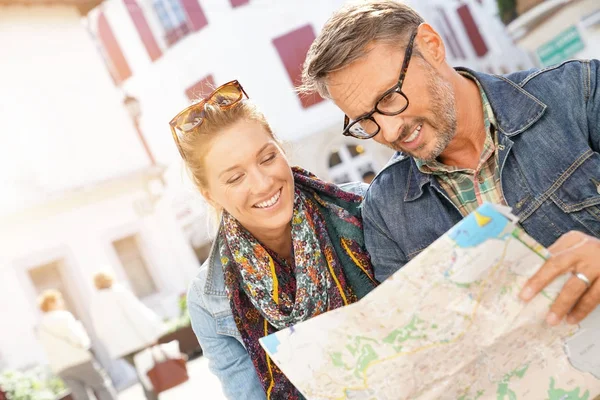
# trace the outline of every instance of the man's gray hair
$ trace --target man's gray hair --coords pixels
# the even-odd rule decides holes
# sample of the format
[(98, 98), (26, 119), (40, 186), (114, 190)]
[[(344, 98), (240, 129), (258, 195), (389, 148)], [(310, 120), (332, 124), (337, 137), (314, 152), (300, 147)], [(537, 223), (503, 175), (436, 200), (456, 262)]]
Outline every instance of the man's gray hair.
[(302, 78), (303, 83), (299, 91), (306, 94), (317, 92), (324, 97), (330, 97), (326, 82), (328, 75), (333, 72), (342, 69), (366, 54), (366, 46), (372, 42), (390, 44), (401, 48), (405, 47), (410, 36), (424, 20), (421, 16), (408, 6), (393, 0), (369, 0), (348, 4), (335, 13), (327, 22), (318, 36), (312, 44), (309, 50), (303, 67)]

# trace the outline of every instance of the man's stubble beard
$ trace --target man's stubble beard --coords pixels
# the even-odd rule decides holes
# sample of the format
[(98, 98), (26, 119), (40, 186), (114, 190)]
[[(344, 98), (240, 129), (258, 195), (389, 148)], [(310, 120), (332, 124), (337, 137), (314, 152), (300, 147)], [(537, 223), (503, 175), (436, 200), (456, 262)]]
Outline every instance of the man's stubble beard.
[[(426, 69), (428, 72), (427, 83), (429, 96), (431, 100), (431, 112), (434, 117), (432, 119), (424, 117), (418, 117), (412, 120), (409, 127), (407, 123), (400, 136), (401, 139), (387, 145), (392, 149), (398, 151), (420, 160), (427, 162), (437, 159), (455, 137), (457, 124), (456, 117), (456, 106), (455, 102), (454, 91), (451, 84), (435, 73), (431, 66), (427, 64)], [(419, 124), (428, 125), (436, 135), (431, 139), (435, 140), (433, 148), (426, 154), (420, 154), (431, 143), (425, 142), (417, 149), (410, 151), (403, 150), (402, 142), (410, 133), (407, 131), (419, 125)]]

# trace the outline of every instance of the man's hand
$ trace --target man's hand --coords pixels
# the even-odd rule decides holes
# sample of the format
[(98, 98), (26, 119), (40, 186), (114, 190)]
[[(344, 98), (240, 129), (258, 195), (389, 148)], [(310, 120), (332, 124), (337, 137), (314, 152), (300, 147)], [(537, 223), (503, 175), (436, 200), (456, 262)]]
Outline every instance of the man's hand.
[(575, 324), (581, 321), (600, 304), (600, 240), (596, 238), (577, 231), (571, 231), (559, 238), (549, 249), (551, 256), (537, 272), (526, 284), (520, 294), (522, 300), (527, 301), (531, 299), (559, 276), (569, 272), (573, 274), (567, 281), (552, 306), (546, 320), (549, 325), (558, 325), (566, 315), (569, 324)]

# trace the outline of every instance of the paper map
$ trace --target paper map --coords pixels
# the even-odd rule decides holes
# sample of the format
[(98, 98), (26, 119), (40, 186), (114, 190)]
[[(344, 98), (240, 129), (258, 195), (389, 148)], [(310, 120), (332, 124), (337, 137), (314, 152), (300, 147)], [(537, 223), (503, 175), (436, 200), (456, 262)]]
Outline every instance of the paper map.
[(543, 264), (547, 251), (523, 232), (505, 207), (484, 204), (359, 302), (324, 314), (261, 339), (262, 345), (277, 365), (308, 400), (343, 399), (369, 399), (388, 400), (411, 399), (447, 399), (466, 400), (485, 399), (512, 400), (516, 399), (591, 400), (600, 394), (600, 306), (578, 326), (562, 325), (550, 328), (544, 321), (553, 300), (568, 277), (561, 277), (528, 304), (519, 300), (518, 293), (527, 279)]

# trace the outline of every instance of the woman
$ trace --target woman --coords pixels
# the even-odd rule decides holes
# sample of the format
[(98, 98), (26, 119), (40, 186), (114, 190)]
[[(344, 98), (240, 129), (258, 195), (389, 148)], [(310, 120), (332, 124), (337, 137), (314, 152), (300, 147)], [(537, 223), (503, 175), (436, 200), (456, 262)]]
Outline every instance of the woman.
[(204, 100), (183, 110), (170, 123), (175, 141), (196, 185), (205, 199), (222, 214), (219, 230), (209, 258), (190, 287), (188, 301), (193, 327), (205, 354), (210, 359), (210, 368), (221, 380), (225, 393), (231, 399), (302, 399), (301, 395), (267, 356), (257, 340), (262, 337), (327, 311), (354, 302), (369, 292), (375, 285), (369, 258), (364, 249), (359, 205), (361, 197), (319, 180), (301, 168), (291, 168), (279, 144), (264, 117), (252, 104), (244, 99), (245, 93), (236, 80), (220, 87)]
[(41, 295), (39, 301), (39, 307), (44, 314), (37, 330), (38, 337), (47, 354), (52, 371), (64, 381), (71, 391), (71, 397), (75, 400), (86, 400), (91, 399), (90, 392), (94, 390), (96, 397), (100, 400), (117, 400), (117, 395), (107, 375), (97, 362), (90, 351), (91, 342), (81, 322), (77, 321), (71, 313), (65, 309), (65, 304), (62, 294), (56, 290), (46, 290)]
[(135, 369), (144, 390), (145, 399), (154, 400), (159, 398), (149, 385), (149, 380), (140, 376), (139, 372), (134, 363), (134, 356), (144, 349), (157, 343), (159, 337), (165, 333), (166, 328), (158, 315), (148, 308), (132, 293), (121, 286), (114, 283), (113, 275), (106, 272), (99, 272), (94, 277), (94, 283), (98, 292), (92, 299), (90, 307), (90, 314), (97, 337), (102, 341), (112, 359), (124, 358)]

